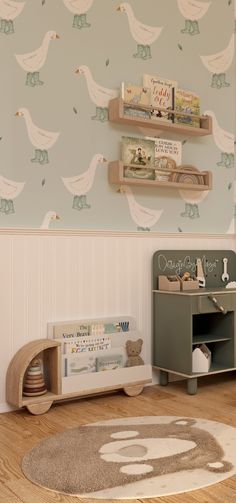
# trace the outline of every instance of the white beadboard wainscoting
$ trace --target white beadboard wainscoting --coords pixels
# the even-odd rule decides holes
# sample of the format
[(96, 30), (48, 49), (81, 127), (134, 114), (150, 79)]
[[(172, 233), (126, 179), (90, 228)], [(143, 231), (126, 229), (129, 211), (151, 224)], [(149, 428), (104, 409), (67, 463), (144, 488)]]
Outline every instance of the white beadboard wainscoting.
[(8, 365), (15, 352), (26, 343), (32, 340), (47, 337), (47, 322), (126, 315), (134, 316), (144, 341), (143, 357), (146, 363), (151, 363), (152, 333), (151, 306), (152, 302), (151, 283), (152, 256), (156, 250), (167, 249), (228, 249), (235, 250), (235, 235), (191, 235), (184, 234), (163, 235), (143, 233), (121, 233), (74, 231), (57, 232), (51, 231), (24, 231), (0, 230), (1, 257), (0, 266), (1, 345), (0, 360), (0, 412), (10, 410), (5, 400), (5, 378)]

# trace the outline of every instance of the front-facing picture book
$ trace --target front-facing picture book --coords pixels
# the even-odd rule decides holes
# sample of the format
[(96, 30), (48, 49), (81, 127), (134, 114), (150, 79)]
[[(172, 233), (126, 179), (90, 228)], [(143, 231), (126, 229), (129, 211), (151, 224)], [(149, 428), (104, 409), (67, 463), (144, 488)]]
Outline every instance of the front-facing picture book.
[(129, 116), (147, 119), (151, 118), (151, 112), (149, 108), (150, 106), (150, 91), (147, 87), (130, 84), (126, 82), (121, 82), (121, 97), (124, 102), (124, 115)]
[(124, 166), (130, 166), (144, 168), (150, 168), (154, 166), (155, 152), (155, 141), (147, 139), (141, 138), (128, 137), (122, 136), (122, 140), (121, 149), (122, 150), (121, 155)]
[(195, 115), (200, 116), (200, 99), (198, 95), (192, 91), (188, 90), (181, 89), (177, 89), (175, 93), (175, 111), (184, 113), (187, 115), (179, 115), (175, 114), (174, 121), (176, 123), (188, 125), (194, 127), (200, 127), (200, 117), (191, 117), (191, 113)]
[(173, 122), (173, 114), (167, 111), (174, 109), (174, 97), (175, 89), (177, 86), (177, 81), (171, 80), (148, 74), (143, 74), (143, 85), (149, 88), (151, 93), (150, 98), (151, 105), (152, 109), (152, 118), (167, 121)]
[(127, 103), (131, 105), (137, 105), (147, 107), (151, 106), (150, 105), (150, 91), (147, 87), (135, 85), (124, 82), (122, 82), (121, 85), (121, 96), (125, 103)]
[(161, 181), (167, 181), (171, 180), (172, 171), (169, 171), (174, 169), (182, 163), (182, 142), (163, 138), (155, 138), (155, 179)]

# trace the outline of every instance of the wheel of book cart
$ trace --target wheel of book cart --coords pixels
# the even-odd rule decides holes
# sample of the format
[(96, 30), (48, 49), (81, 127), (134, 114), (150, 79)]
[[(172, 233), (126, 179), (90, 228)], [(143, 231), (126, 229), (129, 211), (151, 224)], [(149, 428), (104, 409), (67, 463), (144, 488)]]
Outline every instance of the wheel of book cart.
[(144, 386), (142, 385), (135, 385), (131, 386), (127, 386), (123, 388), (124, 393), (128, 396), (132, 397), (137, 396), (142, 393)]

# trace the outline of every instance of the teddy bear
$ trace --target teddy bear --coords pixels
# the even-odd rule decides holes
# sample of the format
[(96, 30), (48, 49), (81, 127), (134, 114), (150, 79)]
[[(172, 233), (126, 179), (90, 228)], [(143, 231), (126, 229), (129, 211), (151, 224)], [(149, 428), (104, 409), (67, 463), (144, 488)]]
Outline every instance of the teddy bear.
[(140, 365), (144, 365), (144, 362), (140, 355), (142, 349), (143, 341), (140, 337), (139, 339), (135, 341), (129, 340), (126, 342), (126, 350), (128, 358), (126, 362), (126, 366), (128, 367)]

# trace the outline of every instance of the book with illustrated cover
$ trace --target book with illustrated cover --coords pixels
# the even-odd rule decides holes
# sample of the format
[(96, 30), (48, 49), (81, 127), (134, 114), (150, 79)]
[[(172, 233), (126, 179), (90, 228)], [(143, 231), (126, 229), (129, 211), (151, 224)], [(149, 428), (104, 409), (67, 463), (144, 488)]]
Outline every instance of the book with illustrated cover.
[(129, 103), (131, 105), (150, 106), (150, 89), (146, 87), (130, 84), (126, 82), (122, 82), (121, 85), (121, 96), (125, 103)]
[(94, 336), (90, 336), (85, 338), (75, 338), (64, 342), (63, 349), (65, 354), (76, 353), (94, 352), (100, 350), (111, 350), (111, 339), (109, 336), (99, 337)]
[[(200, 115), (200, 97), (195, 93), (193, 91), (177, 88), (175, 92), (175, 111), (184, 112), (188, 114)], [(175, 115), (174, 120), (175, 123), (188, 125), (194, 127), (200, 127), (200, 118), (192, 118), (189, 116), (181, 116)]]
[(136, 168), (138, 167), (142, 168), (147, 167), (145, 168), (150, 168), (154, 166), (155, 152), (155, 141), (147, 139), (141, 138), (128, 137), (122, 136), (122, 159), (124, 166), (132, 166)]
[(165, 181), (169, 180), (172, 173), (171, 171), (168, 171), (168, 169), (174, 169), (182, 163), (182, 143), (179, 141), (161, 138), (155, 138), (155, 179), (161, 181)]
[(143, 85), (150, 89), (151, 94), (150, 98), (150, 102), (152, 107), (152, 118), (167, 121), (173, 122), (173, 115), (167, 111), (162, 111), (157, 108), (162, 108), (171, 110), (174, 109), (174, 99), (175, 89), (177, 86), (177, 81), (171, 80), (148, 74), (143, 74)]
[(80, 375), (85, 373), (94, 372), (96, 371), (96, 360), (95, 356), (79, 355), (75, 354), (77, 355), (71, 354), (73, 355), (66, 356), (64, 360), (64, 373), (65, 377), (70, 376)]
[[(121, 96), (125, 104), (124, 107), (124, 115), (134, 117), (147, 119), (151, 118), (151, 111), (144, 108), (150, 106), (150, 89), (142, 86), (133, 85), (126, 82), (121, 82)], [(143, 105), (143, 109), (138, 107), (142, 107)]]
[(123, 358), (122, 354), (112, 354), (114, 355), (109, 355), (97, 357), (96, 360), (96, 370), (97, 372), (109, 370), (115, 370), (115, 369), (123, 367)]
[(56, 325), (53, 328), (53, 338), (56, 339), (68, 339), (76, 337), (83, 337), (89, 335), (89, 325), (84, 323), (80, 323), (74, 322), (76, 323), (68, 323)]

